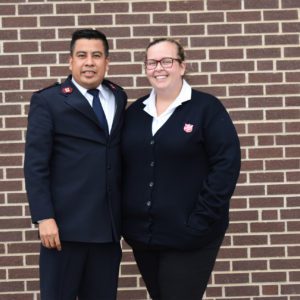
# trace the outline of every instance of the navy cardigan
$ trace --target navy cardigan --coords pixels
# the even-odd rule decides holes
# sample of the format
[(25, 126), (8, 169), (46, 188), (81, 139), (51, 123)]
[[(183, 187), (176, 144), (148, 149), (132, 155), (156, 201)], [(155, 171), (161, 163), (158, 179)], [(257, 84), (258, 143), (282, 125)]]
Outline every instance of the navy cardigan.
[(124, 239), (131, 245), (137, 244), (178, 249), (199, 249), (224, 234), (228, 226), (229, 220), (229, 202), (235, 188), (240, 169), (240, 147), (237, 133), (227, 112), (219, 100), (213, 96), (196, 90), (192, 90), (192, 99), (179, 106), (167, 121), (157, 132), (153, 137), (152, 132), (152, 117), (142, 109), (146, 106), (142, 103), (149, 95), (139, 99), (129, 107), (126, 113), (125, 122), (122, 139), (123, 165), (123, 178), (122, 227)]

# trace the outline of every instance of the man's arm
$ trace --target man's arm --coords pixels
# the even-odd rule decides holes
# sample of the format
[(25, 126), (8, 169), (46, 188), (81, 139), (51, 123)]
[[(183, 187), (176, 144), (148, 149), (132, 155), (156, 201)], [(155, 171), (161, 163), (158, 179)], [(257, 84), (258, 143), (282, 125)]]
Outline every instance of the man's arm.
[(39, 232), (43, 245), (48, 248), (60, 248), (60, 244), (58, 230), (55, 220), (54, 211), (51, 198), (50, 183), (50, 163), (53, 145), (53, 127), (51, 115), (45, 99), (38, 93), (34, 93), (32, 97), (30, 107), (28, 118), (28, 123), (26, 139), (25, 154), (24, 169), (25, 181), (29, 204), (33, 223), (37, 223), (41, 221), (39, 225)]

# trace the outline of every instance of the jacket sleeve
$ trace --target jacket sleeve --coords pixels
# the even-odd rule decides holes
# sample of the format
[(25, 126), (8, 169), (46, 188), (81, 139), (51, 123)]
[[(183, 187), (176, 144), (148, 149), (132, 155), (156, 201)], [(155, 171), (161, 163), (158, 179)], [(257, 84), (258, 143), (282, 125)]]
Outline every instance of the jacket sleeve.
[(35, 93), (32, 97), (28, 117), (28, 124), (26, 137), (24, 169), (25, 182), (32, 220), (35, 223), (40, 220), (48, 218), (54, 218), (54, 210), (52, 205), (50, 187), (50, 164), (53, 140), (53, 124), (50, 111), (44, 98), (39, 93)]
[(202, 232), (208, 230), (216, 222), (222, 222), (221, 218), (228, 218), (229, 202), (235, 188), (238, 178), (240, 170), (240, 165), (241, 157), (239, 140), (234, 126), (225, 108), (221, 104), (222, 108), (207, 121), (204, 130), (204, 141), (208, 159), (209, 167), (209, 172), (203, 183), (202, 188), (198, 196), (198, 200), (194, 209), (189, 218), (188, 223), (189, 226)]

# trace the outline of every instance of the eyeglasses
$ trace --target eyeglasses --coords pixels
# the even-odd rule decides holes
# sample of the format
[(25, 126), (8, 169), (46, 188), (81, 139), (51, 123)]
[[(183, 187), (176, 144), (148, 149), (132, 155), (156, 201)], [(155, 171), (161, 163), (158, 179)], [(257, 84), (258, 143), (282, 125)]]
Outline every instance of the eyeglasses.
[(173, 62), (176, 61), (181, 62), (181, 59), (166, 57), (165, 57), (160, 60), (156, 60), (152, 59), (146, 60), (144, 63), (147, 70), (153, 70), (157, 67), (158, 63), (164, 68), (171, 68), (173, 66)]

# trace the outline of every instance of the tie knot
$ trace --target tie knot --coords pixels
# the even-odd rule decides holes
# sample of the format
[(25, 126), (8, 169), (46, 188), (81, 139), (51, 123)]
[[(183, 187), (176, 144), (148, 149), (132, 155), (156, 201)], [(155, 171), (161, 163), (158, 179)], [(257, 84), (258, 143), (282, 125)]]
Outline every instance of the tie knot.
[(97, 89), (91, 89), (87, 91), (87, 92), (95, 97), (96, 95), (98, 98), (99, 94), (99, 90)]

